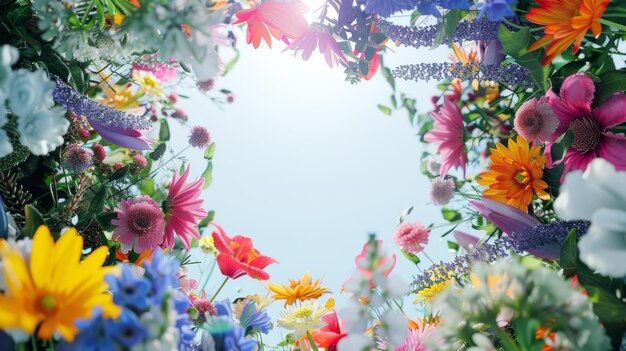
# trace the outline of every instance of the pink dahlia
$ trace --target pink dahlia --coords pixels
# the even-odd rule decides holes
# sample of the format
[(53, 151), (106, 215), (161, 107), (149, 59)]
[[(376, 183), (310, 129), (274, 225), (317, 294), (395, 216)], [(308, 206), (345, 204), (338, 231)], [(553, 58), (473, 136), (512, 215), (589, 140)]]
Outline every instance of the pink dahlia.
[(445, 96), (443, 104), (438, 111), (431, 112), (431, 116), (434, 120), (434, 129), (426, 133), (424, 138), (427, 142), (438, 144), (437, 152), (441, 153), (441, 166), (440, 173), (443, 178), (446, 175), (449, 169), (453, 167), (457, 168), (462, 167), (464, 174), (467, 161), (465, 149), (463, 133), (464, 133), (463, 118), (460, 110), (456, 102)]
[(424, 249), (423, 245), (427, 245), (428, 241), (429, 232), (420, 222), (412, 222), (414, 223), (405, 222), (398, 226), (395, 233), (394, 238), (395, 243), (404, 251), (415, 254), (419, 253)]
[(331, 68), (335, 65), (339, 65), (348, 66), (348, 60), (340, 49), (337, 42), (327, 28), (324, 26), (312, 24), (304, 35), (293, 41), (285, 50), (291, 49), (295, 51), (295, 54), (301, 53), (300, 54), (303, 60), (308, 60), (313, 52), (319, 47), (319, 52), (323, 54), (327, 63)]
[(117, 213), (117, 219), (113, 219), (111, 223), (116, 226), (111, 239), (115, 240), (119, 239), (123, 253), (128, 253), (131, 248), (138, 253), (151, 250), (163, 242), (163, 216), (160, 206), (148, 196), (132, 199), (121, 200), (118, 206), (115, 210)]
[(523, 104), (517, 111), (514, 121), (514, 125), (516, 132), (529, 142), (539, 142), (539, 143), (551, 141), (552, 136), (559, 124), (559, 122), (551, 108), (546, 97), (539, 99), (533, 98)]
[(207, 216), (207, 212), (202, 208), (203, 200), (198, 198), (201, 195), (204, 179), (200, 178), (192, 183), (186, 183), (189, 174), (190, 168), (188, 167), (181, 177), (176, 172), (171, 181), (168, 196), (166, 202), (165, 226), (164, 239), (161, 245), (164, 248), (170, 248), (174, 246), (174, 233), (180, 238), (186, 250), (189, 249), (191, 238), (200, 238), (200, 234), (197, 228), (197, 221)]
[(553, 141), (569, 129), (573, 130), (573, 141), (564, 158), (564, 169), (563, 176), (571, 170), (585, 170), (590, 162), (597, 157), (604, 158), (613, 164), (618, 170), (626, 170), (626, 135), (611, 133), (608, 129), (622, 123), (626, 122), (626, 94), (620, 92), (609, 97), (601, 106), (592, 110), (591, 106), (595, 91), (594, 83), (588, 76), (579, 74), (566, 78), (560, 90), (560, 97), (550, 90), (547, 95), (550, 105), (560, 122), (552, 138)]

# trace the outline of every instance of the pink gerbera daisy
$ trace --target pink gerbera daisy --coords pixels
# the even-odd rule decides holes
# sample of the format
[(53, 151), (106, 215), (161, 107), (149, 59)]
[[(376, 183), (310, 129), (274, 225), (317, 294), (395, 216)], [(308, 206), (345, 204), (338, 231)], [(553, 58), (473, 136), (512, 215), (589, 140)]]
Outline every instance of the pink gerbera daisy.
[(551, 140), (555, 140), (569, 129), (573, 131), (573, 140), (564, 158), (564, 169), (563, 176), (571, 170), (585, 170), (590, 162), (597, 157), (604, 158), (613, 164), (618, 170), (626, 170), (626, 135), (611, 133), (609, 129), (626, 121), (626, 94), (620, 92), (611, 96), (597, 108), (592, 110), (591, 105), (594, 97), (595, 89), (592, 79), (582, 73), (566, 78), (560, 89), (560, 97), (550, 90), (547, 94), (550, 106), (559, 120), (559, 124)]
[(161, 245), (164, 248), (171, 248), (174, 244), (174, 233), (180, 238), (185, 248), (189, 249), (191, 238), (200, 238), (200, 234), (197, 228), (197, 221), (207, 216), (207, 212), (202, 208), (203, 200), (198, 198), (201, 195), (204, 179), (201, 178), (192, 183), (186, 183), (189, 174), (190, 168), (188, 167), (181, 177), (175, 173), (170, 184), (169, 192), (166, 204), (164, 239)]
[(163, 242), (163, 215), (159, 205), (148, 196), (132, 199), (121, 200), (118, 206), (115, 210), (117, 213), (117, 219), (113, 219), (111, 223), (116, 226), (111, 239), (115, 240), (119, 239), (123, 253), (128, 253), (131, 248), (138, 253), (151, 250)]
[(523, 104), (516, 113), (514, 121), (514, 125), (516, 132), (529, 142), (545, 142), (550, 141), (553, 134), (559, 124), (559, 120), (557, 119), (548, 103), (548, 100), (545, 96), (540, 99), (532, 98)]
[(462, 167), (464, 174), (467, 161), (465, 149), (463, 133), (464, 133), (463, 118), (460, 110), (455, 101), (445, 96), (443, 104), (438, 111), (431, 112), (431, 116), (434, 120), (434, 129), (426, 133), (424, 138), (427, 142), (438, 144), (437, 152), (441, 153), (441, 164), (440, 175), (444, 178), (450, 168), (455, 167), (455, 168)]

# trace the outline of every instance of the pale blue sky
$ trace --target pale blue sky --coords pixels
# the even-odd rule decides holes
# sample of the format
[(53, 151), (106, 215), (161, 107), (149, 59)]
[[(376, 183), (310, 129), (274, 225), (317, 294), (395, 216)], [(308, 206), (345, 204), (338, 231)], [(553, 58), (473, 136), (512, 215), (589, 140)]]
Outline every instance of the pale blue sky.
[[(274, 49), (260, 48), (256, 50), (241, 41), (241, 58), (231, 73), (218, 81), (218, 87), (232, 90), (236, 96), (235, 103), (221, 110), (198, 92), (189, 92), (191, 98), (180, 103), (190, 116), (189, 125), (201, 124), (209, 129), (217, 146), (214, 162), (214, 178), (212, 186), (204, 193), (205, 208), (216, 210), (216, 220), (229, 233), (250, 236), (260, 251), (279, 260), (280, 264), (270, 266), (271, 281), (286, 283), (288, 278), (298, 278), (309, 271), (313, 278), (322, 277), (326, 286), (337, 292), (354, 269), (354, 256), (359, 253), (368, 233), (375, 232), (384, 242), (388, 252), (398, 254), (397, 271), (409, 282), (416, 269), (401, 256), (392, 239), (398, 217), (407, 207), (416, 206), (409, 220), (441, 223), (440, 209), (429, 203), (427, 178), (420, 173), (419, 157), (424, 149), (403, 112), (387, 117), (376, 108), (377, 103), (388, 103), (391, 89), (380, 73), (370, 80), (353, 86), (344, 81), (343, 68), (330, 69), (318, 55), (305, 62), (282, 50), (285, 46), (278, 42)], [(394, 48), (395, 53), (389, 52), (384, 58), (391, 67), (402, 63), (444, 61), (448, 52)], [(398, 81), (398, 89), (418, 98), (420, 111), (431, 110), (430, 96), (435, 93), (436, 82), (420, 83)], [(227, 285), (222, 296), (236, 296), (235, 289), (243, 288), (242, 294), (265, 292), (259, 283), (245, 277)], [(187, 150), (185, 156), (191, 160), (192, 175), (199, 176), (205, 167), (201, 150)], [(427, 249), (431, 258), (443, 257), (448, 247), (435, 232)], [(171, 123), (177, 150), (185, 146), (188, 131)], [(220, 283), (216, 278), (209, 285), (209, 289)]]

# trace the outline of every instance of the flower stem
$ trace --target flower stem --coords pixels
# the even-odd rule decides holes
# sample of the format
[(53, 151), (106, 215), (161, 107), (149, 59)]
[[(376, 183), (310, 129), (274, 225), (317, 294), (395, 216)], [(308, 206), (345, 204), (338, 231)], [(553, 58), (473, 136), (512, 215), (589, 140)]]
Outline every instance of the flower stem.
[(229, 277), (225, 277), (225, 279), (210, 300), (211, 304), (213, 302), (225, 285), (229, 279)]
[(211, 268), (208, 275), (205, 280), (200, 291), (200, 292), (204, 290), (211, 276), (216, 264), (216, 260), (215, 258), (212, 264)]
[(616, 28), (622, 31), (626, 31), (626, 26), (612, 21), (607, 20), (603, 18), (599, 18), (601, 19), (598, 19), (598, 22), (605, 25)]
[(307, 330), (307, 334), (309, 341), (310, 344), (313, 351), (319, 351), (317, 346), (312, 336), (312, 335), (309, 330)]

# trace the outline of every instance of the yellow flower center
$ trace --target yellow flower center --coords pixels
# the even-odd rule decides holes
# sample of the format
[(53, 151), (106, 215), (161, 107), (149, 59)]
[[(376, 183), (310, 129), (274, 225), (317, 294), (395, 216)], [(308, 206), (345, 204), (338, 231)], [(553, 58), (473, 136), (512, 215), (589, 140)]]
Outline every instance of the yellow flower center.
[(309, 307), (301, 307), (301, 308), (296, 311), (295, 311), (294, 315), (298, 318), (308, 318), (312, 315), (313, 311), (313, 309)]
[(146, 76), (145, 78), (144, 76), (143, 83), (144, 87), (149, 88), (159, 88), (159, 86), (157, 82), (151, 77), (150, 76)]
[(525, 170), (521, 171), (519, 171), (515, 176), (514, 178), (517, 182), (521, 184), (525, 184), (529, 182), (530, 181), (529, 176), (529, 172)]
[(57, 306), (57, 302), (56, 298), (52, 295), (48, 293), (48, 294), (43, 295), (39, 300), (39, 309), (42, 313), (47, 315), (52, 313), (55, 309)]

